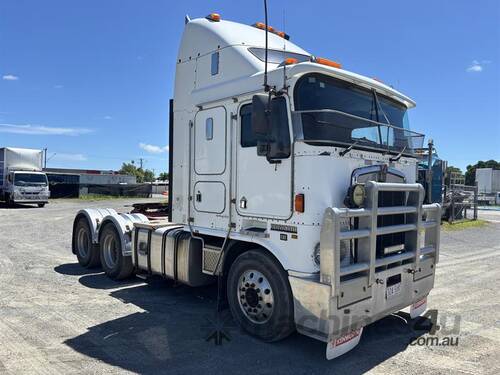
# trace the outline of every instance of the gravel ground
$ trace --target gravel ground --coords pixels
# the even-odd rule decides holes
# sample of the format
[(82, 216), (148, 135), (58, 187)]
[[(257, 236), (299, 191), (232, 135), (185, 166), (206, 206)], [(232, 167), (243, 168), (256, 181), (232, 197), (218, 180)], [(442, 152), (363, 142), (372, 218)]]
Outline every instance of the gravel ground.
[(0, 374), (38, 373), (43, 374), (100, 373), (165, 373), (174, 374), (197, 373), (312, 374), (345, 373), (354, 374), (366, 372), (385, 374), (496, 374), (500, 373), (500, 331), (498, 315), (500, 308), (500, 272), (500, 216), (485, 217), (494, 221), (485, 227), (442, 233), (441, 257), (437, 272), (436, 286), (429, 298), (429, 308), (438, 309), (439, 341), (452, 333), (445, 333), (458, 321), (458, 346), (430, 346), (410, 345), (411, 338), (421, 335), (419, 341), (433, 336), (425, 331), (415, 331), (404, 320), (404, 314), (388, 317), (366, 328), (360, 343), (354, 350), (333, 361), (324, 360), (325, 344), (297, 334), (279, 343), (265, 344), (241, 332), (227, 316), (226, 328), (231, 340), (218, 347), (204, 339), (211, 331), (215, 307), (216, 289), (212, 287), (194, 289), (155, 279), (146, 282), (137, 278), (121, 283), (110, 281), (98, 270), (87, 270), (80, 268), (70, 250), (72, 219), (80, 207), (110, 207), (126, 211), (131, 200), (116, 200), (93, 202), (61, 200), (52, 202), (43, 209), (28, 207), (10, 209), (0, 206)]

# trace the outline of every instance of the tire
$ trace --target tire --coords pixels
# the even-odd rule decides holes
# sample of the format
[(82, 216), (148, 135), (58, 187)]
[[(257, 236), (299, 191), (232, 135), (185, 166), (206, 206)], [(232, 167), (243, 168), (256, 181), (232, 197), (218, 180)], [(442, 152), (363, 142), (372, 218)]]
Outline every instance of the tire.
[(120, 280), (125, 279), (131, 276), (134, 269), (131, 256), (123, 256), (120, 237), (113, 223), (109, 222), (102, 228), (100, 236), (100, 254), (101, 264), (107, 276), (114, 280)]
[(92, 268), (96, 267), (100, 265), (99, 250), (98, 246), (92, 242), (92, 235), (90, 227), (88, 221), (85, 217), (81, 217), (78, 221), (75, 226), (74, 235), (74, 246), (75, 246), (74, 250), (80, 265), (86, 268)]
[(266, 342), (271, 342), (283, 339), (295, 331), (293, 299), (290, 287), (286, 273), (279, 263), (273, 258), (258, 250), (249, 250), (236, 258), (229, 271), (227, 286), (227, 295), (230, 308), (233, 317), (246, 332)]
[(39, 203), (38, 206), (39, 208), (43, 208), (45, 205), (45, 203)]

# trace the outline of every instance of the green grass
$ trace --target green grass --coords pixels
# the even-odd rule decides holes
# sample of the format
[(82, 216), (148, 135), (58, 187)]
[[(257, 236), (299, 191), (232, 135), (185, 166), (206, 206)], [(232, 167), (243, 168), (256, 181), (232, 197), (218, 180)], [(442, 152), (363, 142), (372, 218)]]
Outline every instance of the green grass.
[(441, 228), (446, 231), (457, 231), (470, 228), (478, 228), (483, 227), (488, 225), (488, 222), (483, 220), (462, 220), (460, 221), (456, 221), (452, 224), (451, 224), (447, 222), (443, 222)]
[(88, 201), (98, 201), (116, 199), (129, 199), (133, 197), (117, 196), (108, 195), (92, 194), (86, 194), (88, 195), (83, 195), (78, 198), (79, 200)]

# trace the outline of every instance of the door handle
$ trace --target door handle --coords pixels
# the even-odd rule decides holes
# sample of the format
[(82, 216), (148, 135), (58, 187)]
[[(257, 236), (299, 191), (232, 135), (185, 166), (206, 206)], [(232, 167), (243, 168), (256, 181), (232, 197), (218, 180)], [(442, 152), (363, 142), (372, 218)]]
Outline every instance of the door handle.
[(247, 199), (244, 197), (243, 196), (240, 200), (240, 208), (242, 209), (246, 209), (247, 207)]
[(200, 191), (197, 191), (196, 196), (196, 202), (201, 202), (202, 200), (202, 195)]

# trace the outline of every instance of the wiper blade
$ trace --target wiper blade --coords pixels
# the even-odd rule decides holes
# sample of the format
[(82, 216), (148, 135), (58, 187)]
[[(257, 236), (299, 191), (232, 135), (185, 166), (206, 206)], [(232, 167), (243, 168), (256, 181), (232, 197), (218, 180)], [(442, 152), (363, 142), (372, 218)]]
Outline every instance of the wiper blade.
[(365, 137), (361, 137), (363, 138), (358, 138), (350, 145), (344, 150), (340, 152), (339, 151), (339, 155), (343, 157), (344, 156), (352, 150), (354, 146), (358, 145), (361, 141), (364, 141), (369, 143), (376, 144), (378, 147), (379, 145), (378, 143), (368, 139)]
[(393, 157), (392, 157), (388, 160), (392, 162), (394, 161), (398, 161), (401, 158), (403, 154), (406, 150), (407, 149), (407, 145), (405, 145), (403, 149), (401, 151), (397, 156)]

